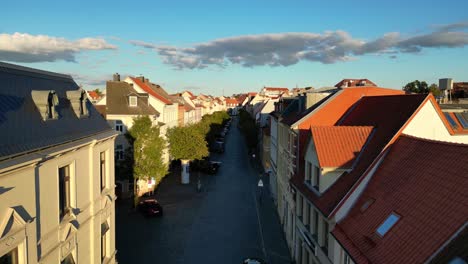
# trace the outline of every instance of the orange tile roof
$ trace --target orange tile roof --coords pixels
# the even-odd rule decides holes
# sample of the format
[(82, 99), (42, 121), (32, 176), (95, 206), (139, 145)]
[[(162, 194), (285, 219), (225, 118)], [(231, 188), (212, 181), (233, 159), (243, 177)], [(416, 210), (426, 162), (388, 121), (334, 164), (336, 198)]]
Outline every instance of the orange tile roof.
[(93, 99), (95, 100), (100, 98), (100, 96), (94, 91), (88, 91), (88, 95)]
[[(451, 238), (468, 220), (468, 197), (465, 192), (468, 188), (468, 146), (464, 145), (423, 139), (402, 135), (394, 143), (362, 193), (346, 217), (338, 223), (332, 233), (353, 259), (354, 263), (428, 263), (429, 258)], [(393, 211), (400, 216), (399, 220), (382, 238), (376, 234), (376, 230)], [(372, 204), (365, 210), (360, 209), (372, 199)]]
[(289, 89), (288, 88), (284, 88), (268, 87), (264, 87), (265, 90), (270, 91), (280, 91), (289, 92)]
[(356, 159), (364, 146), (372, 131), (373, 127), (371, 126), (332, 126), (328, 127), (311, 127), (311, 131), (314, 145), (317, 152), (319, 163), (321, 167), (327, 167), (351, 169)]
[(239, 102), (235, 99), (228, 98), (225, 100), (226, 104), (233, 104), (237, 105), (238, 103)]
[(164, 97), (158, 94), (149, 86), (145, 83), (140, 80), (140, 79), (132, 77), (129, 78), (134, 82), (142, 89), (149, 94), (156, 98), (162, 102), (166, 104), (172, 104), (172, 102)]
[[(330, 115), (330, 119), (324, 121), (325, 125), (350, 126), (371, 126), (375, 127), (375, 131), (369, 139), (365, 148), (361, 151), (360, 156), (351, 172), (347, 173), (339, 178), (326, 192), (319, 196), (312, 192), (308, 187), (304, 185), (304, 176), (305, 171), (303, 162), (299, 164), (299, 173), (293, 176), (291, 181), (293, 185), (311, 201), (324, 215), (328, 216), (352, 187), (356, 183), (378, 155), (410, 118), (426, 99), (428, 95), (401, 95), (375, 96), (366, 96), (348, 106), (349, 111), (342, 114), (338, 117), (327, 111), (337, 107), (336, 103), (340, 102), (337, 97), (320, 109), (317, 114), (308, 119), (314, 119), (323, 115)], [(303, 152), (306, 148), (303, 146), (299, 149)], [(310, 125), (306, 130), (310, 135)], [(350, 88), (350, 90), (357, 89), (366, 89), (365, 88)], [(301, 138), (305, 133), (300, 133)], [(302, 153), (300, 157), (304, 157)]]

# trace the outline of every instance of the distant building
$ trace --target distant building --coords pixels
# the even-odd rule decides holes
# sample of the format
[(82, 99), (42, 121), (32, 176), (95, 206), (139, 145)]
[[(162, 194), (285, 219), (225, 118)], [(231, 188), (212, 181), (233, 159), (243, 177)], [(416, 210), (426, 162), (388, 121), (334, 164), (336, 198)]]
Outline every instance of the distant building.
[(152, 121), (154, 125), (158, 125), (158, 120), (160, 113), (149, 104), (149, 95), (146, 93), (138, 93), (129, 83), (121, 81), (108, 81), (106, 85), (107, 94), (106, 117), (109, 123), (119, 135), (118, 136), (115, 143), (115, 157), (117, 161), (123, 160), (127, 149), (130, 145), (125, 137), (126, 132), (133, 126), (133, 119), (139, 116), (148, 116)]
[(356, 86), (378, 86), (375, 83), (367, 79), (343, 79), (343, 80), (336, 84), (335, 85), (336, 88), (355, 87)]
[(101, 100), (102, 98), (101, 94), (100, 96), (96, 91), (87, 91), (88, 98), (91, 102), (91, 103), (95, 104)]
[(116, 263), (115, 232), (114, 155), (114, 141), (116, 134), (109, 126), (87, 98), (86, 92), (79, 87), (70, 76), (33, 69), (0, 62), (0, 130), (2, 134), (0, 141), (0, 221), (0, 263)]

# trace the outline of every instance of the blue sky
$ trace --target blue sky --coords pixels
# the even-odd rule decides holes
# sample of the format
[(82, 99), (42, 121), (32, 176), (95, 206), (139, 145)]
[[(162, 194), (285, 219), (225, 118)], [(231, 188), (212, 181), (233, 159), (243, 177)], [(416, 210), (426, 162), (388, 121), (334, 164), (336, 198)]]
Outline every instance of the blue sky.
[(457, 81), (467, 81), (468, 55), (468, 1), (410, 1), (316, 1), (312, 0), (268, 1), (140, 1), (20, 1), (9, 1), (2, 4), (3, 11), (0, 26), (0, 60), (46, 70), (72, 74), (77, 82), (88, 89), (105, 87), (105, 82), (115, 71), (123, 75), (143, 75), (162, 85), (170, 92), (190, 89), (195, 93), (206, 93), (217, 95), (259, 90), (264, 86), (284, 87), (331, 86), (344, 78), (367, 78), (384, 87), (398, 88), (415, 79), (437, 82), (437, 78), (450, 77)]

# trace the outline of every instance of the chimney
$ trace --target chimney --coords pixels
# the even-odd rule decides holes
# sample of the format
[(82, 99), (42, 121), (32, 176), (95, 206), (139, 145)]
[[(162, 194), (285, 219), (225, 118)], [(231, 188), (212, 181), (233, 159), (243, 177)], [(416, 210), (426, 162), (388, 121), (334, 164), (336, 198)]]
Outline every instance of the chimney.
[(116, 74), (113, 74), (113, 81), (116, 82), (120, 82), (120, 75), (118, 73), (114, 73)]
[(144, 83), (145, 81), (145, 80), (144, 76), (141, 76), (137, 77), (137, 78)]

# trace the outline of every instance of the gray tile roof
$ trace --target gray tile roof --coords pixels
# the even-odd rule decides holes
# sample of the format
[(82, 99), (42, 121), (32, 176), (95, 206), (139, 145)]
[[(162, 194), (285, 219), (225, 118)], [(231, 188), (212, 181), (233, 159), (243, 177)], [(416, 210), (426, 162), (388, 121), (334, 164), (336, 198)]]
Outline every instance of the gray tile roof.
[[(160, 113), (155, 109), (148, 103), (148, 97), (149, 97), (147, 93), (138, 93), (134, 90), (130, 84), (122, 81), (118, 82), (108, 81), (106, 87), (107, 94), (106, 105), (107, 103), (106, 112), (107, 115), (155, 115), (159, 116)], [(131, 95), (137, 96), (137, 106), (129, 107), (128, 96)]]
[[(75, 91), (80, 89), (70, 76), (33, 69), (11, 64), (0, 62), (0, 160), (20, 154), (61, 144), (111, 130), (108, 124), (87, 99), (85, 103), (90, 115), (77, 117), (66, 94), (67, 91)], [(32, 97), (32, 90), (39, 91), (55, 91), (58, 98), (58, 103), (56, 107), (58, 118), (44, 121)]]

